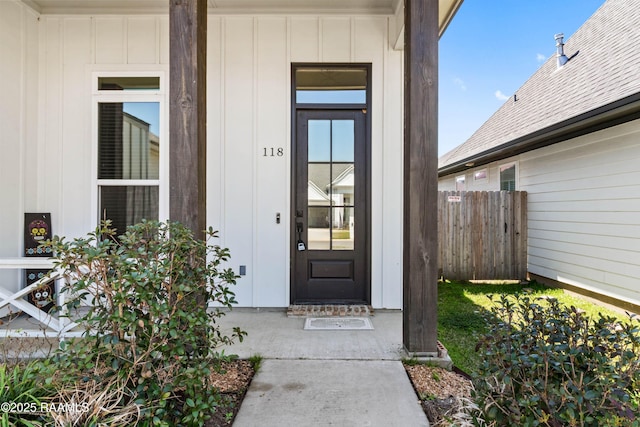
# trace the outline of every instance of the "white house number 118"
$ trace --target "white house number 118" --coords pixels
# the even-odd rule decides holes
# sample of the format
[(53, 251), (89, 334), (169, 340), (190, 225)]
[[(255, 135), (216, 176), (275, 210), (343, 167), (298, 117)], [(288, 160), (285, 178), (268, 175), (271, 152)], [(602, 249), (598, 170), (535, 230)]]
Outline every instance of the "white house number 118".
[(281, 147), (266, 147), (264, 148), (263, 149), (263, 157), (282, 157), (284, 154), (284, 149)]

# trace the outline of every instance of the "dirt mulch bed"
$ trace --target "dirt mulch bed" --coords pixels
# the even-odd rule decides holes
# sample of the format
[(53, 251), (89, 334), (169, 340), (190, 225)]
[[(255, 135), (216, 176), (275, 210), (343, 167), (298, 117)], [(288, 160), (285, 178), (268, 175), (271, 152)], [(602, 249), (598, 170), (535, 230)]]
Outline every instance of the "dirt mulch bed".
[(442, 368), (423, 365), (404, 365), (419, 398), (424, 411), (433, 427), (437, 427), (441, 425), (450, 425), (451, 420), (455, 419), (459, 422), (465, 421), (467, 417), (460, 411), (461, 405), (470, 402), (472, 387), (471, 380), (461, 373), (446, 370)]
[(222, 362), (222, 373), (212, 372), (210, 378), (214, 386), (221, 392), (224, 402), (206, 423), (204, 427), (216, 427), (231, 426), (253, 377), (254, 373), (251, 363), (245, 360), (236, 360), (228, 362)]

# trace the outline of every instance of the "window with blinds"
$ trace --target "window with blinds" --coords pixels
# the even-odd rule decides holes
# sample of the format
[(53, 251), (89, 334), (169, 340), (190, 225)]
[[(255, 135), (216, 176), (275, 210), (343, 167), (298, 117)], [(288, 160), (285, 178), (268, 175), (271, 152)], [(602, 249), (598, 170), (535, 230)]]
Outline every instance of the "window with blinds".
[(136, 101), (136, 96), (129, 96), (124, 81), (130, 86), (136, 88), (136, 79), (140, 79), (139, 85), (148, 89), (150, 79), (142, 77), (129, 77), (125, 78), (112, 78), (106, 82), (99, 79), (99, 90), (109, 90), (109, 102), (102, 102), (98, 97), (97, 112), (98, 153), (97, 160), (98, 208), (100, 220), (111, 220), (118, 233), (124, 233), (127, 226), (137, 223), (144, 219), (159, 219), (160, 169), (160, 134), (159, 130), (160, 112), (160, 102)]
[(98, 179), (159, 179), (159, 137), (152, 131), (151, 126), (145, 119), (158, 123), (158, 103), (98, 103), (98, 125), (99, 131), (98, 148)]

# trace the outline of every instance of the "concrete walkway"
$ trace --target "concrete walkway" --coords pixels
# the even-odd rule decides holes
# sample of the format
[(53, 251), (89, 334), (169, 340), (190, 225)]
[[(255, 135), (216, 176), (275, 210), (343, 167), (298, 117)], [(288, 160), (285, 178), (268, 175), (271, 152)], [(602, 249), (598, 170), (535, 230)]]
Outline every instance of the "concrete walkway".
[(400, 361), (404, 354), (402, 347), (402, 314), (398, 312), (377, 312), (371, 319), (375, 330), (305, 331), (303, 318), (287, 318), (284, 310), (235, 309), (224, 317), (220, 323), (223, 330), (238, 326), (249, 333), (243, 342), (224, 349), (226, 354), (238, 354), (242, 359), (258, 354), (264, 358), (262, 366), (254, 378), (234, 423), (234, 427), (286, 427), (345, 426), (416, 427), (429, 425), (417, 397)]

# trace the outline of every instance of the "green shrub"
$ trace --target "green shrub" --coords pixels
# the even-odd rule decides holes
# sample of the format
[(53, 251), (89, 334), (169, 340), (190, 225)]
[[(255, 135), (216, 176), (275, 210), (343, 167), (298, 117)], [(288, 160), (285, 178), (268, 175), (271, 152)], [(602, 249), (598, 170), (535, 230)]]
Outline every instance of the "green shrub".
[(640, 329), (638, 321), (617, 322), (612, 318), (600, 315), (598, 319), (590, 319), (575, 307), (565, 307), (552, 298), (533, 298), (525, 294), (512, 296), (502, 295), (487, 317), (489, 330), (477, 347), (482, 350), (484, 360), (474, 384), (476, 401), (483, 410), (485, 419), (494, 421), (494, 425), (547, 426), (640, 426), (638, 390), (640, 386)]
[(207, 241), (196, 240), (190, 230), (178, 223), (143, 222), (128, 228), (126, 233), (117, 237), (107, 222), (86, 237), (68, 242), (56, 236), (50, 243), (69, 284), (63, 291), (68, 295), (64, 309), (88, 331), (84, 337), (65, 346), (53, 359), (60, 375), (56, 380), (67, 385), (79, 381), (117, 385), (124, 408), (134, 402), (141, 410), (141, 420), (137, 425), (202, 425), (221, 397), (209, 385), (209, 373), (218, 366), (212, 354), (215, 348), (242, 339), (245, 333), (236, 327), (230, 335), (223, 334), (216, 322), (225, 312), (210, 305), (229, 309), (237, 301), (229, 287), (238, 278), (232, 270), (221, 267), (229, 258), (229, 250), (209, 243), (217, 234), (209, 228)]

